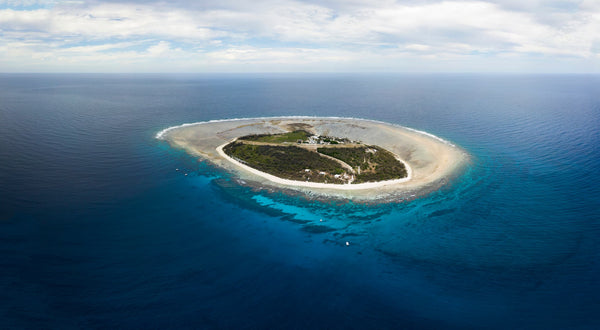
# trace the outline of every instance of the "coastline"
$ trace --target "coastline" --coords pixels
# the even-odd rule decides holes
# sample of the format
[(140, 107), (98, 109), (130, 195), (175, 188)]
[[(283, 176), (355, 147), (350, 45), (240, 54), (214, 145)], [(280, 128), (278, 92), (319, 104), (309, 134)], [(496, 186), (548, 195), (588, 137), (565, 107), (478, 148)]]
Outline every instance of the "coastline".
[[(182, 124), (164, 129), (156, 134), (156, 138), (167, 141), (172, 147), (179, 148), (194, 156), (207, 160), (219, 167), (235, 174), (239, 181), (260, 189), (269, 188), (298, 191), (308, 196), (357, 200), (403, 200), (426, 194), (443, 186), (468, 162), (469, 156), (457, 146), (432, 134), (401, 126), (378, 121), (352, 118), (295, 116), (284, 117), (241, 118)], [(221, 148), (237, 137), (251, 134), (264, 133), (272, 134), (286, 132), (295, 124), (308, 124), (315, 134), (345, 137), (361, 141), (366, 144), (378, 145), (390, 151), (406, 166), (408, 174), (406, 178), (385, 181), (354, 184), (330, 184), (299, 181), (284, 179), (265, 173), (240, 163), (225, 154)]]

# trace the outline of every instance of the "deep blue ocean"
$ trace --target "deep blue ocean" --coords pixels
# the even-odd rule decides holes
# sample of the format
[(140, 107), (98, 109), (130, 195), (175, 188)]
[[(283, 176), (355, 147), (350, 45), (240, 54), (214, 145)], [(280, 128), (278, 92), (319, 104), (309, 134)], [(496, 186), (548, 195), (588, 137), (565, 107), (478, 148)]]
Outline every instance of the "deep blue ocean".
[[(1, 74), (0, 79), (0, 328), (121, 328), (350, 329), (492, 329), (600, 328), (600, 75), (371, 75), (365, 74), (165, 75)], [(346, 202), (324, 202), (236, 185), (230, 175), (154, 138), (159, 130), (183, 123), (231, 118), (287, 115), (356, 117), (384, 121), (430, 132), (464, 148), (473, 158), (466, 169), (441, 190), (407, 203), (368, 205)]]

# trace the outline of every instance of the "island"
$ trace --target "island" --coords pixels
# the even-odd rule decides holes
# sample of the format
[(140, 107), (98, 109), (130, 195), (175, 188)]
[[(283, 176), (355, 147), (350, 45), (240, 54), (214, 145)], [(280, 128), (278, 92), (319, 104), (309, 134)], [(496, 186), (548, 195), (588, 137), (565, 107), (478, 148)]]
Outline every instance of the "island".
[(428, 133), (396, 125), (370, 120), (350, 118), (296, 117), (274, 117), (221, 120), (180, 125), (165, 129), (157, 134), (157, 138), (167, 141), (171, 146), (182, 149), (191, 154), (233, 173), (239, 183), (262, 189), (292, 190), (308, 196), (340, 198), (356, 200), (408, 200), (435, 190), (448, 183), (468, 161), (469, 157), (462, 149), (447, 141)]

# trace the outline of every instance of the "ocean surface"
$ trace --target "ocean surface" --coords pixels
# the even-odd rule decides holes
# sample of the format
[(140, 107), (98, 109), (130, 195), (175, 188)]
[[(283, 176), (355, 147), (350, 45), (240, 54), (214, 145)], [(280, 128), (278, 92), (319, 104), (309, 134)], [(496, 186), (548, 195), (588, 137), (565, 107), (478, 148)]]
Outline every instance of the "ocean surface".
[[(336, 329), (482, 329), (600, 329), (600, 75), (285, 75), (107, 75), (1, 74), (0, 79), (0, 328), (129, 328)], [(154, 138), (161, 129), (184, 123), (230, 118), (291, 115), (359, 117), (393, 123), (432, 133), (464, 148), (473, 158), (468, 167), (441, 190), (409, 202), (380, 205), (366, 205), (349, 202), (321, 202), (275, 192), (257, 191), (235, 184), (230, 175)]]

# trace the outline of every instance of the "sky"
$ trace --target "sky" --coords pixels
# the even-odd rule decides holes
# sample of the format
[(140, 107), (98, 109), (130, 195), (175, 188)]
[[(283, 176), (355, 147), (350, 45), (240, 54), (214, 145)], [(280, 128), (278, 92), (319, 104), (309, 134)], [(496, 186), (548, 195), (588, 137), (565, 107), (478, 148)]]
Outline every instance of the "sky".
[(600, 0), (537, 0), (459, 1), (415, 0), (402, 1), (384, 0), (277, 0), (161, 1), (0, 0), (0, 72), (174, 72), (178, 73), (229, 72), (398, 72), (402, 73), (457, 72), (524, 73), (600, 73)]

